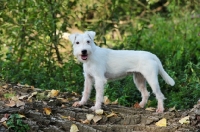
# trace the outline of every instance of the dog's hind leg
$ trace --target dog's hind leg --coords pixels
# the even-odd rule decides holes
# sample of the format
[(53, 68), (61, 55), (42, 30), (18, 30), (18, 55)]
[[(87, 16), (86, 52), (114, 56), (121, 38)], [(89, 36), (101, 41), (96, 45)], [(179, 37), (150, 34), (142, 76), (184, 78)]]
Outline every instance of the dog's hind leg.
[(134, 74), (133, 79), (136, 86), (141, 93), (142, 99), (142, 100), (139, 105), (143, 108), (146, 104), (148, 100), (149, 96), (149, 92), (147, 91), (146, 84), (146, 80), (142, 74), (137, 72), (135, 73)]
[(152, 72), (151, 75), (145, 76), (146, 79), (152, 89), (154, 94), (155, 94), (156, 98), (158, 101), (157, 109), (156, 112), (161, 113), (164, 111), (163, 101), (165, 98), (162, 92), (161, 92), (158, 80), (158, 76), (157, 76), (156, 72)]

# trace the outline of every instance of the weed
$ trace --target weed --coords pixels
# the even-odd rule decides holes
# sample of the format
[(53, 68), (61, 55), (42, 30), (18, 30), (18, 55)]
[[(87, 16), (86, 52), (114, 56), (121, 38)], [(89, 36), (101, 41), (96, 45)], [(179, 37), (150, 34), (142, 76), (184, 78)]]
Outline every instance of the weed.
[(17, 132), (26, 132), (30, 129), (28, 124), (25, 124), (22, 119), (22, 117), (18, 114), (14, 114), (10, 115), (10, 116), (7, 122), (6, 123), (8, 127), (9, 130), (13, 130)]

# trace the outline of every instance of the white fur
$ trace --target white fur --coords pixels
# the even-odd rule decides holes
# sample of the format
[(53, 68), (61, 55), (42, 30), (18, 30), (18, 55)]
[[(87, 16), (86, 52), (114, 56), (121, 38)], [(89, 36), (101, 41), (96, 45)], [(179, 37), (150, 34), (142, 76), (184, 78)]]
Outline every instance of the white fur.
[[(108, 80), (113, 80), (118, 79), (124, 77), (129, 74), (133, 74), (133, 79), (136, 86), (141, 93), (142, 97), (142, 101), (141, 101), (139, 106), (144, 107), (148, 100), (149, 94), (146, 88), (146, 80), (151, 87), (153, 92), (156, 96), (158, 103), (157, 112), (164, 112), (163, 101), (165, 98), (161, 91), (160, 92), (160, 87), (158, 81), (158, 74), (160, 74), (166, 82), (172, 86), (175, 84), (174, 80), (167, 74), (163, 68), (161, 63), (157, 56), (149, 52), (144, 51), (124, 50), (114, 50), (105, 48), (101, 48), (95, 45), (94, 40), (95, 32), (91, 31), (87, 31), (82, 34), (70, 34), (69, 39), (73, 45), (73, 52), (79, 61), (83, 63), (84, 75), (85, 78), (83, 95), (80, 102), (75, 102), (73, 106), (84, 105), (87, 101), (90, 95), (93, 83), (94, 83), (96, 91), (96, 101), (95, 105), (90, 109), (95, 110), (100, 109), (103, 101), (104, 86)], [(83, 50), (87, 50), (87, 56), (81, 58)]]

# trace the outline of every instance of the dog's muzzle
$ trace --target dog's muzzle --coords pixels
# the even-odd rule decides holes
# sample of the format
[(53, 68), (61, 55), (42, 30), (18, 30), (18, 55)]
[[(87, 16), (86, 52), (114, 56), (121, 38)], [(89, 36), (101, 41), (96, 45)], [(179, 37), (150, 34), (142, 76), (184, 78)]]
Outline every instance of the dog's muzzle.
[(87, 50), (83, 50), (81, 51), (82, 55), (81, 53), (81, 59), (83, 60), (87, 60), (88, 57)]

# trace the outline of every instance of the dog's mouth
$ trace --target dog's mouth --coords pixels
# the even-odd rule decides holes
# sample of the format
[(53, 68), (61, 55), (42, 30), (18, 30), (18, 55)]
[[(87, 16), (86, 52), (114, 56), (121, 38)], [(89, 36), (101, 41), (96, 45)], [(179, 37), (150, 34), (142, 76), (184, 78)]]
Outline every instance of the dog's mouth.
[(81, 55), (81, 59), (83, 60), (87, 60), (88, 56), (89, 55)]

